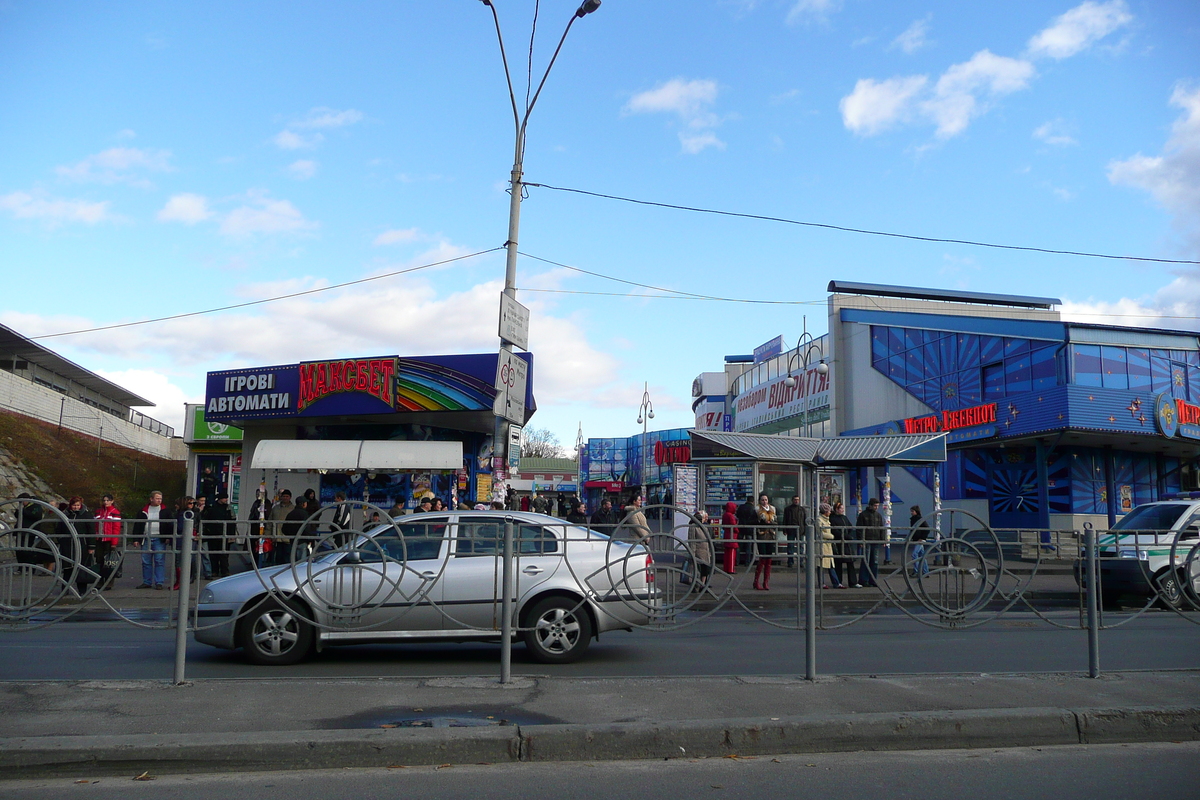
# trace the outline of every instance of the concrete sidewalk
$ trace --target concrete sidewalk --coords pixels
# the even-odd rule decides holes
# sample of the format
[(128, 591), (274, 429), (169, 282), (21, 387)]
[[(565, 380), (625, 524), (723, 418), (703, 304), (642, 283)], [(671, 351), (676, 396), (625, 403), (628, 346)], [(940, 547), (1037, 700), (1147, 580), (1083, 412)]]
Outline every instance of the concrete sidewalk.
[(828, 677), (811, 683), (798, 678), (680, 678), (568, 679), (529, 675), (502, 686), (494, 677), (357, 680), (208, 680), (177, 686), (161, 682), (14, 682), (0, 685), (0, 777), (84, 776), (493, 762), (739, 756), (823, 751), (998, 747), (1114, 742), (1200, 740), (1200, 671), (1112, 673), (1096, 680), (1073, 674)]

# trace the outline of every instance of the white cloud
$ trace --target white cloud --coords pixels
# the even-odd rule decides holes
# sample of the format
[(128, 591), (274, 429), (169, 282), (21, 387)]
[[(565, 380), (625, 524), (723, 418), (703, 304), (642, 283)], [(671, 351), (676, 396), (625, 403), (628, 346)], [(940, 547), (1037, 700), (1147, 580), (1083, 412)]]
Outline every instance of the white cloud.
[(888, 49), (896, 48), (900, 49), (907, 54), (911, 54), (928, 45), (927, 38), (931, 14), (924, 18), (914, 21), (909, 27), (893, 40)]
[(191, 396), (180, 387), (172, 383), (169, 375), (155, 370), (139, 369), (130, 369), (117, 371), (97, 370), (98, 374), (136, 394), (154, 403), (154, 407), (147, 407), (143, 413), (174, 428), (176, 435), (182, 435), (184, 422), (184, 403), (203, 403), (203, 394)]
[(322, 141), (324, 137), (319, 133), (312, 134), (307, 136), (296, 133), (290, 130), (283, 130), (271, 140), (281, 149), (288, 150), (305, 149), (314, 147)]
[(1183, 110), (1183, 114), (1173, 123), (1170, 135), (1159, 156), (1136, 155), (1124, 160), (1110, 162), (1107, 172), (1110, 183), (1141, 189), (1151, 194), (1158, 203), (1175, 217), (1175, 224), (1183, 234), (1192, 252), (1200, 254), (1200, 86), (1194, 87), (1178, 84), (1173, 91), (1169, 103)]
[(317, 162), (310, 160), (297, 160), (288, 166), (287, 170), (290, 176), (298, 180), (306, 180), (314, 176), (317, 170)]
[(306, 219), (300, 211), (288, 201), (272, 199), (264, 191), (252, 191), (249, 195), (247, 204), (239, 207), (228, 213), (221, 222), (220, 231), (224, 235), (242, 237), (258, 233), (295, 233), (314, 230), (318, 227), (318, 223)]
[(690, 154), (697, 154), (709, 147), (713, 147), (724, 150), (726, 146), (712, 131), (706, 131), (701, 133), (690, 133), (680, 132), (679, 136), (684, 152)]
[(922, 103), (922, 110), (937, 124), (937, 137), (945, 139), (961, 133), (972, 119), (985, 111), (988, 105), (980, 98), (984, 96), (997, 97), (1026, 88), (1034, 73), (1034, 67), (1030, 62), (996, 55), (985, 49), (976, 53), (969, 61), (951, 66), (939, 79), (934, 89), (934, 96)]
[(792, 25), (811, 22), (826, 22), (830, 16), (840, 10), (842, 4), (840, 0), (797, 0), (788, 11), (785, 19), (787, 24)]
[[(875, 135), (900, 123), (920, 119), (935, 124), (937, 138), (944, 140), (962, 133), (974, 119), (987, 111), (994, 100), (1028, 87), (1037, 72), (1029, 59), (1039, 57), (1066, 58), (1081, 51), (1131, 20), (1123, 0), (1099, 3), (1089, 0), (1057, 18), (1052, 24), (1031, 39), (1026, 51), (1028, 58), (1013, 58), (994, 54), (988, 49), (979, 50), (970, 60), (950, 66), (926, 92), (926, 76), (895, 77), (882, 81), (868, 78), (859, 80), (852, 93), (842, 98), (840, 105), (845, 127), (857, 134), (867, 136)], [(910, 53), (925, 42), (925, 18), (912, 25), (892, 43)], [(1065, 144), (1062, 140), (1049, 143)]]
[(1045, 123), (1033, 131), (1033, 137), (1048, 144), (1058, 146), (1074, 145), (1078, 142), (1067, 132), (1065, 123), (1059, 118)]
[(33, 193), (17, 191), (0, 197), (0, 210), (8, 211), (16, 219), (38, 219), (53, 227), (65, 222), (79, 222), (90, 224), (117, 219), (108, 211), (109, 201), (96, 202), (52, 197), (40, 191)]
[[(272, 142), (281, 149), (290, 150), (314, 148), (324, 140), (324, 135), (318, 131), (344, 127), (355, 124), (363, 119), (363, 114), (357, 110), (349, 109), (341, 111), (324, 107), (317, 107), (312, 109), (302, 118), (289, 123), (282, 131), (273, 137)], [(296, 131), (317, 131), (305, 134)]]
[(870, 79), (859, 79), (852, 93), (842, 98), (840, 108), (845, 126), (857, 134), (867, 136), (875, 135), (908, 118), (912, 111), (913, 98), (927, 85), (928, 77), (922, 76), (897, 77), (881, 81)]
[(418, 228), (410, 228), (408, 229), (395, 229), (386, 231), (378, 235), (372, 243), (378, 246), (412, 242), (418, 239), (420, 232)]
[(136, 173), (147, 172), (169, 172), (174, 170), (170, 164), (171, 152), (164, 150), (149, 150), (136, 148), (116, 147), (94, 154), (71, 166), (58, 166), (55, 171), (59, 176), (69, 180), (82, 182), (125, 183), (145, 188), (152, 186), (148, 180)]
[(209, 210), (207, 198), (200, 195), (189, 193), (181, 193), (171, 197), (155, 217), (160, 221), (169, 221), (182, 222), (186, 224), (194, 224), (211, 218), (214, 214)]
[(303, 119), (294, 122), (288, 127), (305, 129), (326, 128), (337, 128), (357, 123), (363, 119), (363, 114), (357, 110), (351, 109), (340, 111), (324, 107), (312, 108)]
[(1026, 49), (1031, 58), (1043, 57), (1062, 59), (1075, 55), (1115, 30), (1128, 24), (1133, 18), (1123, 0), (1100, 3), (1089, 0), (1057, 17), (1048, 28), (1046, 28), (1030, 39)]
[(676, 78), (661, 84), (654, 89), (637, 94), (628, 102), (623, 110), (626, 114), (647, 113), (669, 113), (677, 115), (681, 122), (689, 128), (691, 132), (680, 132), (679, 136), (683, 150), (689, 154), (696, 154), (709, 147), (725, 148), (725, 144), (710, 129), (719, 125), (721, 121), (710, 109), (717, 99), (718, 91), (717, 83), (712, 80), (687, 80)]
[(707, 120), (711, 113), (706, 109), (715, 102), (719, 88), (714, 80), (696, 80), (686, 81), (680, 77), (660, 84), (657, 88), (636, 95), (627, 103), (625, 110), (629, 113), (643, 113), (668, 112), (677, 114), (681, 119), (689, 124), (693, 124), (698, 120)]

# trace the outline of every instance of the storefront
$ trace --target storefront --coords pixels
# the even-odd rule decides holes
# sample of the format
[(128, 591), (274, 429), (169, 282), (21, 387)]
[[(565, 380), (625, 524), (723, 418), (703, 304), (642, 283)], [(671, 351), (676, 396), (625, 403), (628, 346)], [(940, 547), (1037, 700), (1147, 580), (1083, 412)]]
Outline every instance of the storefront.
[[(496, 354), (343, 359), (208, 373), (205, 420), (242, 428), (244, 459), (237, 501), (248, 511), (258, 490), (275, 499), (284, 488), (296, 496), (311, 488), (323, 504), (331, 502), (338, 491), (355, 500), (365, 500), (385, 509), (398, 505), (412, 510), (420, 497), (431, 494), (450, 504), (490, 501), (496, 480), (507, 480), (503, 464), (493, 458)], [(530, 367), (526, 400), (526, 419), (534, 413), (531, 353), (521, 354)]]
[[(829, 333), (798, 349), (769, 354), (732, 380), (728, 406), (735, 431), (811, 434), (847, 437), (945, 434), (948, 450), (945, 464), (909, 465), (893, 469), (859, 466), (820, 478), (827, 485), (802, 489), (812, 499), (840, 492), (851, 511), (876, 497), (888, 505), (932, 507), (936, 497), (978, 515), (996, 528), (1080, 530), (1087, 523), (1104, 529), (1137, 504), (1169, 497), (1178, 492), (1200, 489), (1200, 342), (1194, 332), (1075, 323), (1061, 319), (1058, 299), (834, 282), (829, 283)], [(750, 474), (744, 462), (708, 466), (710, 496), (740, 496), (751, 486), (781, 495), (793, 478), (763, 462)], [(826, 383), (810, 372), (817, 356), (828, 366)]]
[(589, 513), (593, 513), (603, 499), (613, 500), (615, 506), (620, 507), (636, 494), (644, 496), (648, 505), (671, 504), (674, 499), (673, 465), (691, 461), (691, 441), (688, 428), (679, 428), (662, 431), (652, 431), (631, 437), (588, 440), (581, 455), (580, 476)]
[(794, 496), (800, 496), (802, 505), (813, 510), (821, 503), (847, 502), (847, 480), (863, 471), (878, 470), (883, 476), (902, 468), (934, 468), (946, 459), (946, 435), (938, 433), (900, 435), (892, 437), (867, 436), (821, 439), (772, 434), (745, 434), (708, 431), (692, 431), (692, 459), (700, 468), (699, 482), (701, 503), (710, 516), (719, 516), (728, 502), (742, 503), (765, 493), (776, 509), (784, 509)]
[(188, 404), (185, 408), (184, 440), (188, 448), (187, 475), (187, 493), (195, 497), (205, 496), (210, 506), (219, 494), (228, 492), (235, 511), (241, 483), (243, 433), (241, 429), (225, 423), (206, 420), (205, 406), (198, 404)]

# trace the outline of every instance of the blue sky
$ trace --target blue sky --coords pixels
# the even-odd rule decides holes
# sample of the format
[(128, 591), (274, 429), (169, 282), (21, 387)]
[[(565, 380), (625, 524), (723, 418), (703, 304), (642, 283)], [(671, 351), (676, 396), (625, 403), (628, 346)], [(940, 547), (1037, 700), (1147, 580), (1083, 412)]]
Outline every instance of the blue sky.
[[(374, 2), (0, 2), (0, 265), (7, 289), (0, 320), (31, 337), (197, 311), (384, 275), (497, 248), (506, 240), (514, 125), (491, 13), (477, 0)], [(1200, 259), (1200, 4), (1189, 2), (894, 3), (869, 0), (605, 0), (599, 11), (575, 22), (530, 120), (525, 180), (636, 199), (923, 236), (1187, 261)], [(668, 291), (649, 290), (525, 257), (519, 263), (518, 299), (530, 308), (539, 413), (532, 420), (571, 446), (581, 422), (585, 437), (631, 435), (646, 382), (660, 427), (689, 427), (691, 378), (779, 334), (793, 344), (803, 328), (825, 332), (825, 285), (832, 279), (1054, 296), (1078, 319), (1195, 329), (1200, 287), (1196, 265), (1083, 258), (910, 241), (666, 209), (532, 187), (522, 209), (520, 247), (529, 256)], [(148, 414), (178, 426), (184, 401), (200, 401), (207, 370), (356, 355), (493, 351), (504, 253), (492, 252), (376, 281), (222, 313), (44, 340), (45, 344), (157, 402)], [(523, 101), (534, 1), (496, 0), (519, 101)], [(577, 3), (542, 0), (532, 58), (537, 80)], [(670, 292), (699, 293), (728, 301), (671, 298)]]

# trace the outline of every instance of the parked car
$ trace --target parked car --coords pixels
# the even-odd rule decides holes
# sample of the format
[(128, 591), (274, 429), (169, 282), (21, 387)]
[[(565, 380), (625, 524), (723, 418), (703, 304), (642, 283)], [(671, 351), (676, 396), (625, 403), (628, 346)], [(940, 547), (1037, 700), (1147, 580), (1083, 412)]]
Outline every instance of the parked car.
[[(446, 641), (499, 641), (502, 601), (502, 549), (506, 517), (514, 521), (513, 612), (527, 650), (534, 661), (563, 664), (578, 659), (598, 634), (648, 623), (652, 617), (656, 597), (650, 553), (641, 545), (620, 541), (546, 515), (521, 512), (460, 511), (410, 515), (372, 529), (339, 549), (318, 552), (312, 558), (223, 578), (207, 584), (198, 597), (195, 637), (199, 642), (227, 649), (241, 648), (253, 664), (290, 665), (328, 646), (381, 642)], [(322, 546), (340, 539), (325, 536)]]
[(1097, 540), (1102, 598), (1105, 605), (1114, 605), (1122, 594), (1132, 594), (1144, 597), (1158, 596), (1163, 604), (1178, 608), (1195, 606), (1200, 588), (1200, 500), (1170, 500), (1139, 505), (1115, 523), (1109, 531), (1098, 535)]

